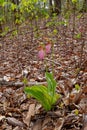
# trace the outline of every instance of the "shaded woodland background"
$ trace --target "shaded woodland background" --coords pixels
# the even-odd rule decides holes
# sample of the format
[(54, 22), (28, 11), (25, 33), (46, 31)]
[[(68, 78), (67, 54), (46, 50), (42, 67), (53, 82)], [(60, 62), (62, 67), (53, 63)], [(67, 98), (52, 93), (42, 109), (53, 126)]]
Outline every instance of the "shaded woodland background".
[[(87, 130), (87, 0), (26, 0), (0, 0), (0, 130)], [(25, 81), (29, 87), (33, 85), (40, 84), (47, 86), (45, 75), (46, 69), (47, 68), (49, 72), (53, 71), (54, 77), (57, 82), (56, 92), (62, 96), (55, 105), (51, 111), (46, 112), (38, 101), (33, 98), (28, 98), (24, 92), (25, 85), (24, 82)], [(45, 60), (39, 60), (38, 57), (39, 46), (45, 45), (50, 42), (53, 46), (50, 54), (46, 55)]]
[[(43, 0), (31, 0), (33, 1), (29, 0), (30, 1), (26, 0), (20, 0), (22, 1), (16, 0), (1, 0), (0, 3), (0, 33), (4, 31), (4, 33), (5, 33), (14, 28), (18, 28), (19, 25), (22, 24), (27, 18), (31, 23), (33, 19), (33, 21), (38, 21), (40, 17), (44, 17), (42, 18), (47, 19), (47, 17), (52, 16), (53, 13), (58, 14), (59, 14), (65, 15), (67, 12), (69, 16), (69, 12), (73, 12), (75, 10), (78, 12), (86, 12), (87, 8), (87, 0), (77, 0), (76, 3), (74, 3), (70, 0), (64, 0), (66, 1), (60, 0), (47, 0), (49, 1)], [(4, 35), (3, 33), (2, 35)]]

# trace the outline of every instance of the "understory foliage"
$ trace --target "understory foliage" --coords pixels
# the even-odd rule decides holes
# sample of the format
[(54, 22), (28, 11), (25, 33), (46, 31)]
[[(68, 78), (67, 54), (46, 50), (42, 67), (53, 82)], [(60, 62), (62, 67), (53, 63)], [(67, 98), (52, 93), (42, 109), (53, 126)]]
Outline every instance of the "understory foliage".
[(76, 8), (77, 12), (82, 11), (86, 11), (87, 5), (86, 7), (87, 0), (81, 0), (83, 1), (78, 0), (74, 0), (70, 1), (66, 0), (64, 1), (60, 0), (58, 3), (57, 0), (27, 0), (11, 0), (13, 1), (9, 0), (8, 1), (4, 0), (0, 0), (0, 30), (1, 36), (6, 35), (6, 33), (10, 31), (12, 29), (16, 29), (18, 30), (19, 25), (20, 25), (25, 22), (27, 18), (31, 24), (32, 20), (38, 21), (40, 19), (38, 18), (43, 18), (47, 20), (48, 18), (54, 14), (58, 15), (59, 13), (63, 13), (65, 15), (64, 13), (66, 12), (69, 17), (70, 10), (72, 14), (74, 8), (74, 11)]

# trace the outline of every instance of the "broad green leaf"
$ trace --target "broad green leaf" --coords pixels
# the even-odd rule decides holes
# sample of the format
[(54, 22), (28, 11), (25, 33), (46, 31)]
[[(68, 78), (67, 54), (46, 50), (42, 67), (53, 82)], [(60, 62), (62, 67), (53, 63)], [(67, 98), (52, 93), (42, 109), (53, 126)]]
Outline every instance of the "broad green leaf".
[(54, 79), (52, 74), (47, 72), (46, 73), (46, 78), (48, 85), (48, 91), (49, 95), (54, 96), (55, 94), (56, 85), (57, 85), (56, 81)]
[(51, 109), (52, 105), (50, 103), (50, 98), (48, 94), (47, 93), (47, 88), (44, 86), (41, 85), (39, 86), (26, 87), (24, 91), (25, 91), (26, 94), (28, 94), (33, 97), (37, 99), (42, 105), (45, 109), (47, 111)]
[(48, 94), (50, 95), (51, 101), (52, 106), (56, 101), (56, 96), (55, 98), (56, 92), (55, 91), (57, 83), (56, 82), (54, 79), (52, 74), (47, 72), (46, 73), (46, 78), (48, 85)]

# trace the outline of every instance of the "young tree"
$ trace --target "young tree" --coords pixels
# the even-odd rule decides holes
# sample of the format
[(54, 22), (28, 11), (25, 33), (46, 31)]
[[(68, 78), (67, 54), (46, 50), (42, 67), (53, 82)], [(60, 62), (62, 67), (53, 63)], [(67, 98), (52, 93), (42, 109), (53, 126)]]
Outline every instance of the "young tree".
[(55, 8), (54, 9), (55, 13), (59, 14), (60, 12), (61, 14), (61, 0), (54, 0), (54, 6)]
[(66, 0), (66, 10), (69, 10), (70, 8), (70, 2), (71, 4), (70, 0)]
[(16, 21), (18, 17), (19, 9), (17, 7), (19, 4), (19, 0), (11, 0), (11, 1), (15, 6), (16, 4), (16, 9), (15, 7), (13, 12), (14, 14), (14, 22), (16, 25)]
[[(2, 33), (2, 25), (0, 21), (0, 34)], [(1, 36), (2, 35), (0, 35), (0, 36)]]
[(13, 3), (17, 5), (19, 5), (19, 0), (12, 0), (12, 4)]
[(0, 35), (1, 37), (2, 29), (2, 6), (0, 6), (0, 12), (1, 10), (0, 15)]
[(49, 7), (51, 15), (53, 12), (57, 14), (59, 14), (61, 11), (61, 0), (49, 0)]
[(87, 10), (87, 0), (84, 0), (83, 7), (83, 9), (82, 10), (86, 12)]
[(49, 0), (49, 6), (50, 14), (54, 13), (53, 12), (53, 9), (52, 0)]

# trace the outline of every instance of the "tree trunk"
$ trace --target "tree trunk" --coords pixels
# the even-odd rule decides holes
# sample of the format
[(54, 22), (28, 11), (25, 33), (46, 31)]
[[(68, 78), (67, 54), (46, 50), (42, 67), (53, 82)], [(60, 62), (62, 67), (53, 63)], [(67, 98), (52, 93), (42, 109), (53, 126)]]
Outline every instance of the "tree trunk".
[(87, 0), (84, 0), (83, 7), (83, 11), (86, 12), (87, 10)]
[(13, 3), (17, 5), (19, 5), (19, 0), (12, 0), (12, 4)]
[(87, 12), (87, 0), (83, 0), (83, 6), (81, 10), (79, 11), (82, 12)]
[(54, 2), (55, 10), (54, 8), (55, 13), (59, 14), (60, 12), (61, 14), (61, 0), (54, 0)]
[(53, 9), (52, 0), (49, 0), (49, 5), (50, 15), (52, 15), (53, 11)]
[[(16, 24), (16, 20), (17, 20), (19, 16), (18, 17), (19, 11), (19, 9), (14, 9), (13, 13), (14, 17), (13, 15), (14, 19), (14, 24)], [(12, 0), (12, 3), (16, 4), (14, 5), (19, 5), (19, 0)]]
[[(1, 37), (2, 29), (2, 21), (0, 21), (0, 35)], [(2, 6), (0, 4), (0, 16), (2, 19)]]
[(70, 10), (71, 3), (70, 0), (66, 0), (66, 10)]

